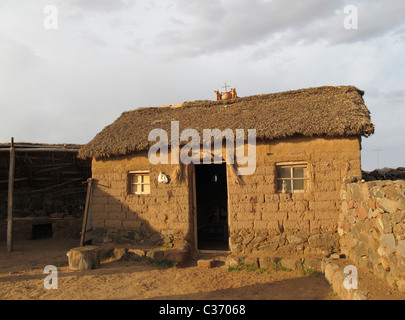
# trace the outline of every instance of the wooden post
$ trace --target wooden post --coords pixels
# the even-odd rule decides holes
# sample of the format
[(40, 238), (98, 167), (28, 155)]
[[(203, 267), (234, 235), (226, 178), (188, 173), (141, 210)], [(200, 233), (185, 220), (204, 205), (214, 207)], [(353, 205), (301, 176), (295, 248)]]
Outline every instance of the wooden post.
[(92, 195), (93, 178), (89, 178), (87, 181), (88, 185), (86, 199), (84, 214), (82, 228), (80, 244), (81, 247), (84, 246), (86, 230), (87, 226), (88, 215), (91, 201)]
[(12, 252), (13, 250), (13, 239), (12, 235), (13, 221), (13, 193), (14, 181), (15, 161), (15, 157), (14, 138), (11, 138), (10, 153), (9, 175), (8, 188), (8, 199), (7, 232), (7, 248), (8, 252)]

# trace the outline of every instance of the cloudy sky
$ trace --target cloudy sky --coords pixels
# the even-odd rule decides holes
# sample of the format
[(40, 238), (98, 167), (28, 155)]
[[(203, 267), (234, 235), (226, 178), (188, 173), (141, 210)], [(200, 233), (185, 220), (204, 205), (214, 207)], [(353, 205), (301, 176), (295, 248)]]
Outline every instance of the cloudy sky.
[(405, 167), (405, 1), (401, 0), (198, 0), (0, 0), (0, 142), (9, 142), (12, 136), (18, 142), (69, 143), (87, 143), (101, 130), (116, 119), (122, 112), (140, 107), (174, 104), (184, 101), (214, 99), (214, 90), (222, 90), (225, 81), (237, 90), (239, 96), (244, 96), (328, 85), (353, 85), (366, 92), (364, 98), (376, 127), (376, 133), (363, 141), (362, 159), (363, 169), (371, 170), (377, 167), (377, 148), (379, 152), (380, 167)]

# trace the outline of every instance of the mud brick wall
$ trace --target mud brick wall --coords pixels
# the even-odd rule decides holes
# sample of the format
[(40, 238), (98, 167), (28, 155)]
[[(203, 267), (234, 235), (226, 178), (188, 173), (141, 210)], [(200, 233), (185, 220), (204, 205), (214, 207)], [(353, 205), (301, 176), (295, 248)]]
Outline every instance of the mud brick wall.
[[(158, 176), (161, 171), (171, 178), (178, 165), (152, 165), (147, 158), (147, 151), (132, 156), (106, 160), (93, 160), (92, 171), (92, 176), (96, 181), (92, 202), (93, 242), (98, 243), (118, 242), (123, 243), (141, 244), (149, 246), (166, 245), (179, 247), (185, 245), (191, 241), (192, 223), (191, 219), (190, 190), (188, 179), (182, 184), (171, 179), (168, 184), (158, 183)], [(150, 194), (142, 195), (128, 194), (128, 171), (148, 170), (150, 174)], [(183, 173), (188, 176), (187, 172)]]
[(339, 229), (341, 250), (358, 265), (368, 268), (386, 280), (388, 284), (405, 292), (405, 181), (401, 180), (393, 181), (374, 181), (343, 184), (341, 193), (342, 201), (342, 207), (339, 222)]
[[(334, 139), (330, 138), (297, 138), (273, 141), (269, 143), (257, 142), (256, 155), (256, 170), (254, 174), (242, 177), (242, 184), (237, 184), (231, 171), (227, 168), (229, 242), (231, 251), (237, 254), (241, 253), (261, 255), (295, 255), (303, 254), (324, 256), (339, 250), (339, 236), (337, 232), (341, 201), (339, 196), (341, 183), (346, 177), (361, 176), (360, 159), (360, 140), (356, 137)], [(92, 176), (97, 181), (93, 195), (92, 214), (95, 242), (118, 242), (154, 245), (185, 246), (194, 247), (193, 176), (193, 165), (186, 166), (185, 172), (186, 176), (185, 182), (179, 183), (172, 180), (176, 165), (151, 165), (147, 157), (147, 151), (129, 156), (92, 161)], [(276, 165), (281, 162), (306, 162), (308, 169), (308, 188), (304, 193), (288, 194), (279, 194), (276, 185)], [(134, 170), (146, 170), (150, 171), (151, 191), (149, 195), (131, 195), (127, 193), (128, 172)], [(167, 174), (170, 180), (168, 184), (157, 183), (157, 177), (160, 172)]]
[[(340, 208), (341, 203), (339, 194), (342, 181), (345, 177), (361, 176), (360, 159), (360, 142), (357, 137), (336, 139), (320, 138), (313, 139), (307, 138), (299, 138), (273, 141), (269, 144), (257, 144), (257, 168), (255, 174), (248, 176), (243, 176), (244, 185), (240, 185), (230, 182), (228, 186), (229, 190), (230, 240), (231, 250), (236, 253), (245, 253), (257, 255), (299, 255), (326, 256), (339, 250), (339, 236), (337, 232)], [(308, 188), (304, 193), (288, 194), (279, 194), (276, 189), (276, 165), (279, 163), (303, 161), (307, 163), (308, 171)]]

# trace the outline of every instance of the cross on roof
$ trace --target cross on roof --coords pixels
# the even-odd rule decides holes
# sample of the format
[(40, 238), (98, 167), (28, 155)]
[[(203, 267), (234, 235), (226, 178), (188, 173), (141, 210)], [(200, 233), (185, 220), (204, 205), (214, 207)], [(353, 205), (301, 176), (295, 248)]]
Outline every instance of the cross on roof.
[(231, 87), (230, 86), (226, 84), (226, 83), (225, 81), (225, 86), (222, 87), (225, 88), (225, 92), (229, 92), (227, 90), (227, 87)]

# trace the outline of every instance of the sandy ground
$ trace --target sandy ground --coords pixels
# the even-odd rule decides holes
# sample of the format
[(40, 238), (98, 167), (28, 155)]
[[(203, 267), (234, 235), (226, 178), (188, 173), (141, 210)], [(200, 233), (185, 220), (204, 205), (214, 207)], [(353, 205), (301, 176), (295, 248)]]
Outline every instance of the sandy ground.
[[(42, 240), (22, 241), (14, 243), (14, 252), (8, 253), (4, 242), (0, 242), (0, 300), (77, 300), (82, 299), (103, 300), (124, 299), (143, 300), (147, 299), (160, 300), (277, 300), (281, 299), (294, 300), (338, 300), (323, 275), (302, 275), (298, 272), (272, 271), (261, 273), (257, 271), (228, 271), (224, 266), (208, 269), (196, 266), (196, 262), (191, 262), (189, 266), (168, 268), (154, 266), (143, 262), (108, 260), (102, 260), (100, 269), (81, 271), (73, 271), (68, 268), (66, 252), (79, 245), (77, 240), (58, 241), (46, 239)], [(359, 272), (359, 289), (370, 291), (369, 299), (405, 299), (405, 295), (386, 287), (383, 282), (369, 274)], [(58, 289), (44, 289), (44, 279), (50, 274), (43, 274), (43, 268), (48, 265), (55, 265), (58, 270)]]

